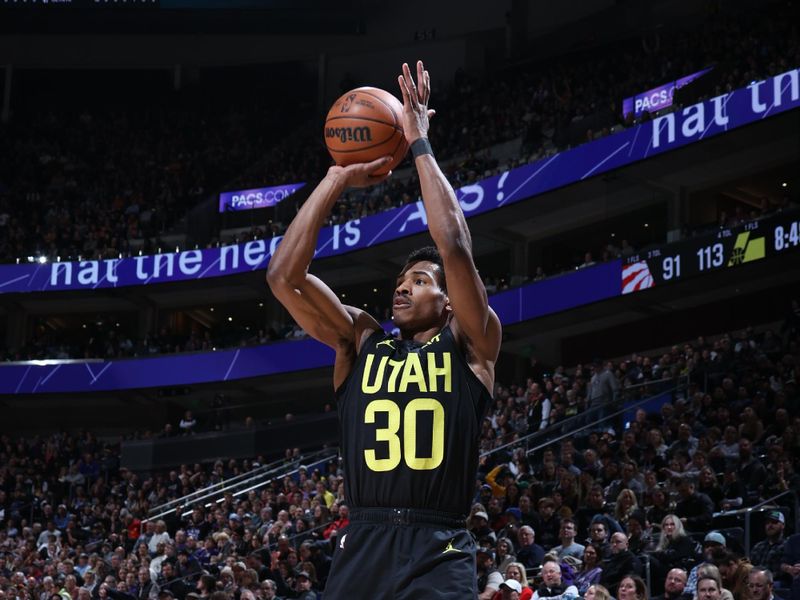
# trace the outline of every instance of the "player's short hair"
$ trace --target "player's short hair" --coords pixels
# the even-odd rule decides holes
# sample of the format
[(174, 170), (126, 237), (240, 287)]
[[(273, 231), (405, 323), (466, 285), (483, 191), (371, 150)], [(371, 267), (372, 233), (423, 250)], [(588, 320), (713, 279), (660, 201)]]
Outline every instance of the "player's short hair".
[(410, 265), (422, 261), (427, 261), (435, 264), (439, 267), (438, 272), (438, 283), (440, 288), (446, 293), (447, 289), (443, 260), (437, 248), (433, 246), (425, 246), (412, 251), (407, 258), (404, 266), (402, 272), (405, 273)]

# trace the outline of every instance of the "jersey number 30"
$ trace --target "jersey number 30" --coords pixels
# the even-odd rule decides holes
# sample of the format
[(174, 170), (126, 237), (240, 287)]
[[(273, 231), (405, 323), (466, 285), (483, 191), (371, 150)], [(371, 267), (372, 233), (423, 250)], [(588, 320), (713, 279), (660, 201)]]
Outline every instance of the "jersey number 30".
[[(404, 428), (402, 450), (400, 437), (396, 434), (400, 428), (401, 408), (394, 402), (386, 399), (374, 400), (367, 405), (364, 418), (365, 423), (374, 424), (376, 413), (385, 412), (388, 416), (387, 427), (376, 429), (376, 442), (388, 442), (388, 458), (377, 458), (375, 450), (367, 448), (364, 452), (366, 464), (371, 470), (379, 472), (391, 471), (399, 465), (402, 457), (408, 467), (415, 470), (431, 470), (436, 468), (442, 463), (444, 452), (444, 407), (434, 398), (416, 398), (408, 403), (403, 412)], [(417, 440), (416, 436), (418, 413), (422, 411), (432, 411), (433, 419), (431, 453), (431, 457), (420, 457), (416, 456)]]

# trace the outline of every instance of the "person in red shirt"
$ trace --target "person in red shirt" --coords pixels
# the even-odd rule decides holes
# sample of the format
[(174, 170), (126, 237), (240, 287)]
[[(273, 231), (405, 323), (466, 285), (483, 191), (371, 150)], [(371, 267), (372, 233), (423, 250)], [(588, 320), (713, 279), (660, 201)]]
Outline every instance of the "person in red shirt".
[(323, 533), (323, 537), (326, 539), (336, 535), (338, 531), (350, 524), (349, 515), (349, 509), (347, 505), (341, 504), (339, 507), (339, 518), (335, 520), (327, 527)]

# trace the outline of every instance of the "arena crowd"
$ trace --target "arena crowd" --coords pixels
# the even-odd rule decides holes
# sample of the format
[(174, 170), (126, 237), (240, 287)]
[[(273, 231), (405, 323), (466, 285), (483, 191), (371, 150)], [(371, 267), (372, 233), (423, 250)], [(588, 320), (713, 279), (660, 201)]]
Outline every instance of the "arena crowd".
[[(495, 387), (495, 403), (483, 423), (481, 467), (467, 524), (479, 543), (477, 573), (482, 598), (586, 597), (647, 598), (690, 598), (710, 585), (737, 599), (768, 600), (767, 588), (788, 597), (796, 578), (799, 547), (794, 534), (795, 494), (800, 488), (800, 415), (796, 383), (800, 310), (777, 331), (745, 330), (710, 341), (701, 337), (653, 358), (637, 354), (624, 361), (550, 369), (532, 361), (527, 382)], [(288, 449), (283, 459), (287, 473), (240, 497), (229, 493), (210, 505), (185, 503), (180, 498), (207, 485), (223, 482), (266, 463), (265, 457), (178, 466), (167, 472), (137, 473), (120, 466), (119, 441), (100, 440), (89, 431), (0, 440), (0, 590), (4, 597), (36, 600), (153, 599), (315, 598), (323, 589), (338, 531), (347, 525), (349, 508), (344, 500), (345, 479), (337, 461), (306, 465), (301, 449)], [(656, 382), (685, 380), (681, 391), (648, 410), (646, 405), (621, 418), (610, 410), (657, 392)], [(746, 548), (737, 511), (773, 497), (754, 527), (752, 547)], [(162, 431), (131, 433), (131, 437), (189, 435), (208, 426), (190, 415)], [(152, 508), (178, 500), (178, 509), (153, 519)], [(547, 435), (567, 431), (568, 437), (541, 446)]]

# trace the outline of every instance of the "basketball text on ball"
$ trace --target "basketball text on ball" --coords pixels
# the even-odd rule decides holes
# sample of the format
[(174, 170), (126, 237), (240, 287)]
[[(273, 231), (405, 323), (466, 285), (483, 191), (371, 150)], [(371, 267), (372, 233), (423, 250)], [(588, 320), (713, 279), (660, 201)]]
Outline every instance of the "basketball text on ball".
[(338, 165), (343, 166), (359, 163), (368, 163), (384, 156), (388, 156), (393, 159), (379, 168), (373, 175), (377, 176), (388, 173), (400, 163), (407, 153), (408, 147), (402, 128), (402, 117), (403, 105), (395, 96), (381, 89), (370, 87), (363, 87), (352, 90), (341, 96), (333, 103), (327, 115), (323, 131), (324, 140), (329, 153)]
[(325, 138), (337, 138), (343, 143), (348, 141), (363, 142), (372, 142), (371, 128), (367, 127), (325, 127)]

